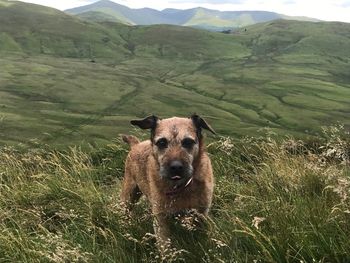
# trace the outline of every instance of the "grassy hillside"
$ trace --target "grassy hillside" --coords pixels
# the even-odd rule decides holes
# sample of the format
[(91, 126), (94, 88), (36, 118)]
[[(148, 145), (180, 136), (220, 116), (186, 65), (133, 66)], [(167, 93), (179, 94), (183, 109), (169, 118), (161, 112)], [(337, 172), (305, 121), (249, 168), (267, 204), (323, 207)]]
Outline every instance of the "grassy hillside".
[(174, 21), (163, 15), (160, 11), (148, 8), (136, 9), (132, 9), (114, 2), (106, 0), (102, 0), (88, 5), (66, 10), (67, 13), (77, 15), (81, 15), (85, 13), (94, 12), (99, 12), (108, 16), (112, 16), (116, 18), (121, 21), (125, 22), (129, 24), (139, 25), (160, 24), (165, 23), (173, 25)]
[[(271, 137), (241, 140), (237, 142), (229, 138), (222, 138), (209, 146), (216, 182), (213, 206), (205, 227), (201, 230), (195, 227), (195, 215), (188, 214), (175, 220), (173, 228), (174, 247), (170, 257), (162, 258), (157, 251), (152, 228), (152, 216), (144, 199), (137, 205), (132, 215), (124, 214), (119, 204), (120, 181), (122, 177), (123, 165), (127, 150), (117, 141), (88, 155), (75, 147), (65, 152), (35, 151), (20, 153), (10, 148), (1, 148), (0, 156), (0, 262), (50, 262), (244, 262), (348, 262), (350, 258), (350, 244), (348, 238), (350, 234), (349, 216), (350, 172), (345, 162), (349, 157), (349, 137), (340, 137), (339, 129), (333, 128), (328, 141), (320, 142), (323, 150), (314, 152), (301, 141), (288, 140), (278, 143)], [(307, 150), (311, 150), (309, 154), (303, 155)]]
[(0, 41), (1, 45), (0, 52), (7, 51), (14, 51), (34, 55), (42, 54), (62, 57), (85, 58), (98, 57), (123, 58), (127, 52), (123, 46), (126, 43), (119, 36), (110, 34), (102, 27), (97, 24), (88, 23), (59, 11), (51, 8), (26, 3), (0, 0)]
[(132, 25), (126, 21), (121, 19), (117, 17), (103, 12), (97, 11), (89, 11), (81, 14), (79, 14), (76, 16), (84, 20), (88, 20), (94, 22), (114, 22), (121, 23), (129, 25)]
[(257, 25), (229, 34), (215, 33), (183, 27), (164, 25), (131, 27), (116, 23), (87, 23), (56, 10), (38, 6), (1, 0), (0, 9), (0, 62), (1, 66), (0, 91), (0, 143), (28, 147), (40, 146), (44, 143), (56, 148), (76, 144), (106, 144), (120, 132), (130, 132), (128, 120), (153, 113), (165, 117), (176, 115), (187, 116), (195, 111), (206, 117), (219, 133), (238, 137), (259, 134), (266, 127), (279, 134), (290, 134), (300, 137), (310, 137), (319, 135), (322, 126), (341, 122), (348, 128), (350, 107), (349, 63), (350, 29), (347, 23), (311, 23), (281, 20)]

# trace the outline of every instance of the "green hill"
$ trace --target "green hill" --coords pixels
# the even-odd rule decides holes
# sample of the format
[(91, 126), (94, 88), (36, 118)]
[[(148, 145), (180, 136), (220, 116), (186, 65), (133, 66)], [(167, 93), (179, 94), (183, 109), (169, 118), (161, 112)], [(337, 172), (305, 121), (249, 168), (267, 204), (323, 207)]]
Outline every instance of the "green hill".
[(93, 22), (114, 22), (121, 23), (129, 25), (131, 25), (130, 23), (124, 20), (122, 20), (117, 17), (103, 12), (97, 11), (89, 11), (81, 14), (78, 14), (77, 17), (82, 18), (80, 19), (87, 20)]
[(5, 45), (1, 47), (1, 51), (8, 50), (19, 51), (23, 51), (24, 53), (36, 55), (40, 54), (69, 57), (90, 57), (94, 56), (105, 57), (122, 57), (126, 51), (123, 47), (124, 43), (122, 39), (117, 35), (111, 35), (102, 27), (97, 24), (93, 24), (85, 22), (79, 19), (54, 9), (37, 5), (10, 1), (0, 0), (0, 24), (1, 36), (0, 41)]
[(98, 21), (111, 21), (112, 17), (119, 22), (128, 24), (141, 25), (166, 24), (189, 26), (197, 28), (202, 28), (217, 31), (231, 28), (235, 28), (278, 19), (291, 19), (307, 21), (319, 21), (315, 19), (304, 17), (292, 17), (272, 12), (262, 11), (221, 11), (202, 8), (201, 7), (183, 10), (179, 9), (167, 9), (160, 11), (151, 8), (133, 9), (108, 0), (102, 0), (83, 6), (66, 10), (67, 13), (79, 16), (87, 20), (96, 21), (96, 16), (98, 16)]
[(261, 134), (266, 127), (279, 134), (289, 134), (301, 137), (318, 135), (322, 126), (340, 122), (349, 127), (350, 98), (349, 67), (350, 26), (344, 23), (315, 23), (281, 20), (256, 25), (228, 34), (217, 33), (170, 25), (142, 26), (131, 26), (110, 22), (97, 23), (87, 22), (52, 9), (29, 4), (1, 0), (0, 5), (0, 62), (1, 66), (0, 91), (0, 144), (31, 146), (48, 144), (52, 147), (64, 147), (68, 145), (89, 143), (106, 144), (120, 132), (130, 132), (129, 119), (154, 113), (164, 117), (176, 115), (186, 116), (194, 112), (204, 115), (221, 135), (243, 136)]
[[(222, 49), (226, 48), (228, 53), (237, 47), (237, 43), (229, 43), (229, 37), (204, 31), (172, 26), (138, 27), (130, 27), (125, 25), (105, 22), (101, 24), (84, 21), (54, 9), (42, 6), (4, 0), (0, 0), (0, 28), (2, 45), (0, 51), (17, 51), (33, 55), (52, 55), (60, 57), (79, 58), (97, 58), (123, 60), (136, 53), (141, 56), (180, 56), (193, 58), (198, 57), (213, 57), (220, 55), (222, 51), (214, 51), (216, 46)], [(100, 13), (93, 13), (98, 22)], [(208, 48), (212, 48), (212, 52), (203, 54)], [(111, 16), (111, 22), (115, 22)]]

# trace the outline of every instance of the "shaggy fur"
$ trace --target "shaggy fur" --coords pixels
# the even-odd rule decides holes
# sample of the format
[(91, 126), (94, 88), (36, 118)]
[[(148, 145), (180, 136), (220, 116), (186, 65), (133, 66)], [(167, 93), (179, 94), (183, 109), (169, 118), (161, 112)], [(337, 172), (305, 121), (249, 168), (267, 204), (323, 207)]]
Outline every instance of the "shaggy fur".
[(122, 136), (123, 140), (129, 144), (131, 148), (126, 160), (125, 167), (125, 175), (122, 188), (121, 197), (121, 201), (130, 208), (140, 198), (143, 193), (151, 204), (152, 213), (155, 217), (155, 231), (159, 242), (167, 241), (170, 236), (167, 222), (169, 215), (190, 209), (194, 209), (205, 216), (207, 216), (212, 200), (214, 182), (211, 163), (204, 145), (201, 130), (206, 129), (214, 133), (213, 129), (201, 118), (197, 115), (194, 115), (189, 118), (181, 118), (175, 117), (161, 120), (155, 116), (151, 116), (144, 119), (131, 121), (132, 124), (144, 129), (151, 129), (151, 139), (141, 142), (136, 137), (127, 135)]

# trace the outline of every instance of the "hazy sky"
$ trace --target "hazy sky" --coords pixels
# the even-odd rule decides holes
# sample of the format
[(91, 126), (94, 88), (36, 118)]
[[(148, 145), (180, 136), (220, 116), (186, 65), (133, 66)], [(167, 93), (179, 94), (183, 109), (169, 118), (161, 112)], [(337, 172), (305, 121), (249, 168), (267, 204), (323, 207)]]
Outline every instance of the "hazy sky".
[[(233, 11), (240, 10), (261, 10), (278, 12), (278, 13), (295, 16), (306, 16), (331, 21), (339, 21), (350, 22), (350, 0), (146, 0), (148, 1), (142, 0), (113, 0), (114, 2), (128, 6), (132, 8), (137, 8), (148, 7), (160, 10), (167, 8), (173, 8), (184, 9), (201, 6), (211, 9)], [(84, 5), (96, 2), (96, 0), (21, 0), (24, 1), (49, 6), (62, 10), (70, 8)]]

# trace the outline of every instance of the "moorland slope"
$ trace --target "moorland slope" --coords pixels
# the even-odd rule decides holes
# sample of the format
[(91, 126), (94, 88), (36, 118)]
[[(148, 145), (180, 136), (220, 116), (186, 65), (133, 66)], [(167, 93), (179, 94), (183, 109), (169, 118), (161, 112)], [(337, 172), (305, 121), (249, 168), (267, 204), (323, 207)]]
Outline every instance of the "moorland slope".
[(120, 132), (131, 131), (127, 120), (153, 113), (163, 116), (186, 115), (196, 112), (206, 117), (220, 134), (236, 136), (255, 135), (267, 127), (279, 134), (290, 134), (298, 136), (315, 136), (320, 132), (321, 126), (339, 122), (349, 126), (350, 96), (349, 81), (350, 63), (350, 25), (345, 23), (316, 23), (280, 20), (255, 25), (227, 34), (170, 25), (140, 26), (128, 26), (112, 22), (94, 23), (83, 21), (59, 11), (41, 6), (1, 0), (0, 8), (1, 77), (0, 81), (1, 133), (0, 137), (1, 143), (30, 145), (38, 143), (47, 143), (51, 145), (65, 145), (85, 142), (106, 143)]

